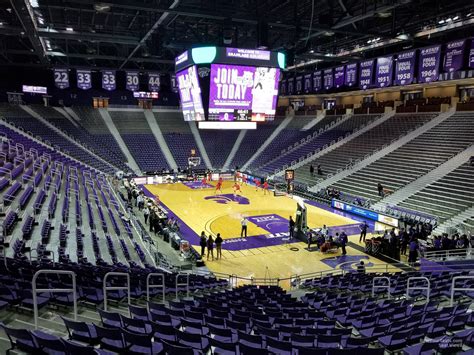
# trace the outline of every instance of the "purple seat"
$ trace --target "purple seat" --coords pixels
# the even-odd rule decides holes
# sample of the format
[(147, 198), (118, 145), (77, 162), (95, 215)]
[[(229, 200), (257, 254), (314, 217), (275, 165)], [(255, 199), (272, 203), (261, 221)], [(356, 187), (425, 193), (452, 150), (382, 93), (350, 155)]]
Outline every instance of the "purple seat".
[(237, 340), (237, 335), (230, 329), (222, 327), (215, 326), (208, 324), (207, 326), (209, 330), (210, 334), (212, 334), (213, 338), (221, 342), (230, 343), (235, 343)]
[(124, 316), (120, 316), (122, 320), (123, 328), (124, 328), (128, 331), (133, 332), (139, 334), (145, 334), (151, 336), (152, 333), (153, 335), (153, 329), (150, 323), (151, 322), (147, 322), (140, 319), (136, 319), (130, 318)]
[(403, 348), (406, 344), (407, 343), (407, 339), (409, 338), (412, 331), (411, 329), (410, 329), (402, 331), (398, 331), (390, 335), (380, 337), (378, 340), (379, 343), (386, 348), (391, 351), (396, 350)]
[(185, 332), (177, 331), (178, 342), (181, 346), (182, 345), (198, 350), (205, 352), (209, 349), (209, 342), (207, 338), (198, 334), (189, 333)]
[(158, 342), (152, 342), (152, 337), (144, 334), (137, 334), (126, 330), (122, 330), (122, 334), (126, 344), (127, 349), (127, 353), (132, 354), (160, 354), (163, 350), (163, 345)]
[(148, 311), (146, 307), (141, 307), (130, 305), (129, 306), (129, 310), (132, 317), (136, 319), (140, 319), (145, 321), (149, 321), (150, 319), (150, 317)]
[(101, 348), (120, 353), (125, 351), (127, 348), (125, 343), (120, 328), (106, 328), (99, 326), (95, 325), (96, 330), (100, 343)]
[(42, 352), (53, 355), (59, 355), (63, 354), (66, 355), (66, 349), (64, 344), (59, 337), (43, 332), (44, 331), (34, 330), (32, 334), (36, 342), (39, 346)]
[(434, 342), (424, 342), (408, 347), (406, 347), (402, 352), (406, 355), (430, 355), (434, 354), (438, 347), (438, 343)]
[(164, 352), (168, 355), (196, 355), (200, 354), (199, 350), (193, 349), (192, 347), (175, 344), (162, 340)]
[(306, 347), (310, 348), (315, 347), (316, 337), (313, 335), (308, 335), (292, 334), (291, 337), (291, 342), (294, 347)]
[(174, 326), (168, 325), (160, 324), (152, 322), (151, 324), (153, 328), (155, 338), (172, 342), (177, 342), (176, 328), (172, 327)]
[(271, 337), (267, 337), (266, 340), (267, 349), (273, 354), (284, 355), (292, 355), (293, 351), (293, 347), (291, 342), (279, 340)]
[(101, 318), (102, 324), (104, 327), (115, 328), (120, 328), (124, 326), (122, 318), (120, 314), (119, 313), (109, 312), (102, 310), (99, 309), (98, 311)]
[(12, 350), (17, 349), (30, 353), (40, 352), (40, 347), (36, 342), (32, 335), (28, 330), (11, 328), (6, 326), (1, 322), (0, 325), (4, 330), (10, 342), (11, 347), (7, 350), (7, 354)]
[(88, 324), (84, 322), (79, 322), (71, 320), (61, 317), (65, 325), (69, 335), (69, 339), (72, 339), (89, 344), (94, 345), (98, 343), (98, 338), (95, 327), (92, 324)]
[(340, 346), (342, 335), (319, 335), (316, 342), (317, 347), (322, 348), (339, 348)]

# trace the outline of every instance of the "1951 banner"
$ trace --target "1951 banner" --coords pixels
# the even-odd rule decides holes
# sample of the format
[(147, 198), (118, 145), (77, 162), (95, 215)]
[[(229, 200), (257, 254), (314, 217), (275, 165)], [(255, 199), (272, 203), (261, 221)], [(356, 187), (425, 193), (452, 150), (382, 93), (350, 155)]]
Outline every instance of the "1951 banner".
[(376, 83), (378, 87), (387, 87), (391, 85), (392, 81), (392, 60), (393, 60), (392, 56), (388, 56), (390, 57), (381, 57), (377, 58), (376, 71)]
[(106, 70), (102, 71), (102, 88), (109, 91), (112, 91), (116, 89), (116, 72), (113, 70)]
[(416, 50), (410, 50), (398, 54), (396, 63), (395, 68), (395, 72), (394, 85), (408, 85), (413, 83), (414, 77), (415, 64), (416, 56)]
[(62, 69), (56, 68), (53, 70), (54, 78), (54, 82), (56, 87), (60, 89), (64, 89), (69, 88), (69, 73), (68, 69)]
[(441, 50), (441, 45), (437, 45), (433, 46), (427, 47), (421, 49), (419, 55), (419, 61), (418, 82), (421, 83), (433, 82), (434, 81), (438, 81)]

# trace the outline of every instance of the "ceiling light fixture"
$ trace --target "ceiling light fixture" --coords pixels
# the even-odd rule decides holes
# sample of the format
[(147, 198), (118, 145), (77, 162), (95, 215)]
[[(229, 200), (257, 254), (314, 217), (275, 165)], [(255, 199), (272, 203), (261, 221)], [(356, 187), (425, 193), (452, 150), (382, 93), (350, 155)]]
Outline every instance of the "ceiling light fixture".
[(72, 32), (75, 30), (71, 27), (67, 27), (66, 30), (67, 31)]

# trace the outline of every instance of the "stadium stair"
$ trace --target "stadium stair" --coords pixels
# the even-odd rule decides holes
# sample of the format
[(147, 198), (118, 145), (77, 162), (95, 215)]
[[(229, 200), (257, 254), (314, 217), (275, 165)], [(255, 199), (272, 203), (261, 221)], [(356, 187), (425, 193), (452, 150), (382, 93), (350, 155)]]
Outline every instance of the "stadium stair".
[(452, 116), (455, 112), (454, 108), (446, 112), (441, 114), (420, 127), (412, 131), (389, 144), (385, 147), (375, 152), (367, 158), (350, 167), (350, 168), (342, 171), (318, 183), (313, 189), (319, 190), (323, 188), (326, 188), (341, 180), (357, 171), (362, 169), (374, 162), (399, 148), (412, 140), (436, 126), (448, 118)]
[(171, 169), (176, 170), (178, 167), (174, 158), (168, 146), (160, 128), (158, 124), (155, 116), (152, 110), (144, 110), (144, 114), (148, 124), (157, 142), (160, 147), (163, 154), (167, 162)]
[(224, 171), (229, 170), (229, 166), (230, 164), (233, 160), (240, 147), (241, 144), (247, 132), (247, 130), (241, 130), (224, 164), (223, 169)]
[[(343, 145), (354, 138), (359, 136), (386, 121), (395, 115), (395, 111), (391, 111), (386, 113), (378, 119), (364, 127), (352, 134), (336, 142), (320, 152), (305, 159), (291, 166), (287, 168), (294, 169), (298, 168), (315, 160), (319, 157), (330, 152)], [(272, 178), (276, 177), (280, 177), (284, 175), (284, 170), (281, 171), (271, 176)], [(314, 189), (311, 189), (312, 192)]]
[(189, 126), (194, 137), (194, 139), (200, 152), (201, 156), (201, 158), (204, 162), (207, 169), (211, 169), (213, 168), (211, 164), (210, 160), (205, 147), (202, 140), (197, 127), (196, 122), (192, 121), (191, 121), (187, 123), (189, 124)]
[(396, 205), (408, 198), (420, 190), (440, 179), (466, 162), (470, 157), (474, 155), (474, 145), (472, 145), (436, 168), (400, 189), (379, 201), (373, 207), (376, 209), (382, 209), (387, 205)]
[(99, 112), (104, 122), (109, 130), (113, 136), (127, 159), (128, 164), (132, 170), (139, 174), (140, 168), (134, 159), (116, 127), (108, 111), (104, 108), (99, 108)]
[(79, 116), (77, 114), (72, 108), (68, 107), (64, 107), (64, 109), (75, 121), (80, 122), (81, 120)]
[(280, 133), (293, 119), (294, 118), (294, 114), (292, 115), (288, 115), (278, 126), (266, 140), (257, 150), (250, 158), (242, 167), (243, 170), (247, 169), (250, 165), (265, 149)]
[(69, 121), (77, 128), (79, 128), (79, 127), (78, 123), (74, 120), (64, 108), (60, 107), (53, 106), (52, 108), (62, 115), (63, 116)]
[(326, 113), (325, 110), (322, 110), (321, 112), (317, 114), (316, 118), (313, 120), (312, 120), (301, 129), (303, 131), (307, 131), (312, 129), (315, 125), (321, 121), (326, 117)]
[[(451, 232), (451, 228), (456, 228), (461, 227), (464, 223), (468, 228), (470, 227), (469, 223), (465, 223), (466, 222), (474, 220), (474, 206), (460, 213), (440, 224), (431, 232), (435, 235), (438, 235), (442, 233), (447, 233)], [(470, 232), (473, 233), (473, 230)], [(462, 230), (462, 228), (458, 228)]]
[(117, 168), (105, 160), (82, 145), (78, 142), (73, 139), (65, 133), (53, 125), (43, 117), (31, 108), (25, 105), (19, 105), (20, 108), (46, 126), (61, 136), (65, 138), (69, 141), (78, 146), (82, 149), (86, 150), (89, 154), (108, 166), (109, 166), (116, 170)]

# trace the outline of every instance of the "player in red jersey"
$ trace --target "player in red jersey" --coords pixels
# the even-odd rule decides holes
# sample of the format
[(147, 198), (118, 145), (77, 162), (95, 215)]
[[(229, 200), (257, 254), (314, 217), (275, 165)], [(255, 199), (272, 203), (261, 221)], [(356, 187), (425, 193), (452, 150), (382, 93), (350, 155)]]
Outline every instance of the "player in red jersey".
[(207, 183), (207, 181), (206, 176), (204, 176), (201, 181), (201, 189), (206, 187)]
[(263, 185), (264, 195), (266, 195), (268, 190), (269, 186), (268, 182), (265, 180)]
[(216, 185), (215, 192), (216, 195), (217, 191), (221, 191), (219, 192), (222, 193), (222, 179), (219, 179), (219, 180)]
[(255, 178), (254, 181), (256, 189), (256, 191), (258, 191), (258, 187), (259, 189), (261, 185), (261, 180), (257, 178)]
[(223, 182), (223, 178), (221, 177), (220, 176), (218, 182), (222, 184)]
[(234, 186), (233, 184), (234, 196), (236, 196), (236, 193), (239, 192), (240, 192), (241, 195), (242, 193), (242, 191), (240, 186), (238, 182), (235, 182)]
[(242, 175), (242, 184), (248, 185), (247, 184), (247, 176), (246, 175)]

